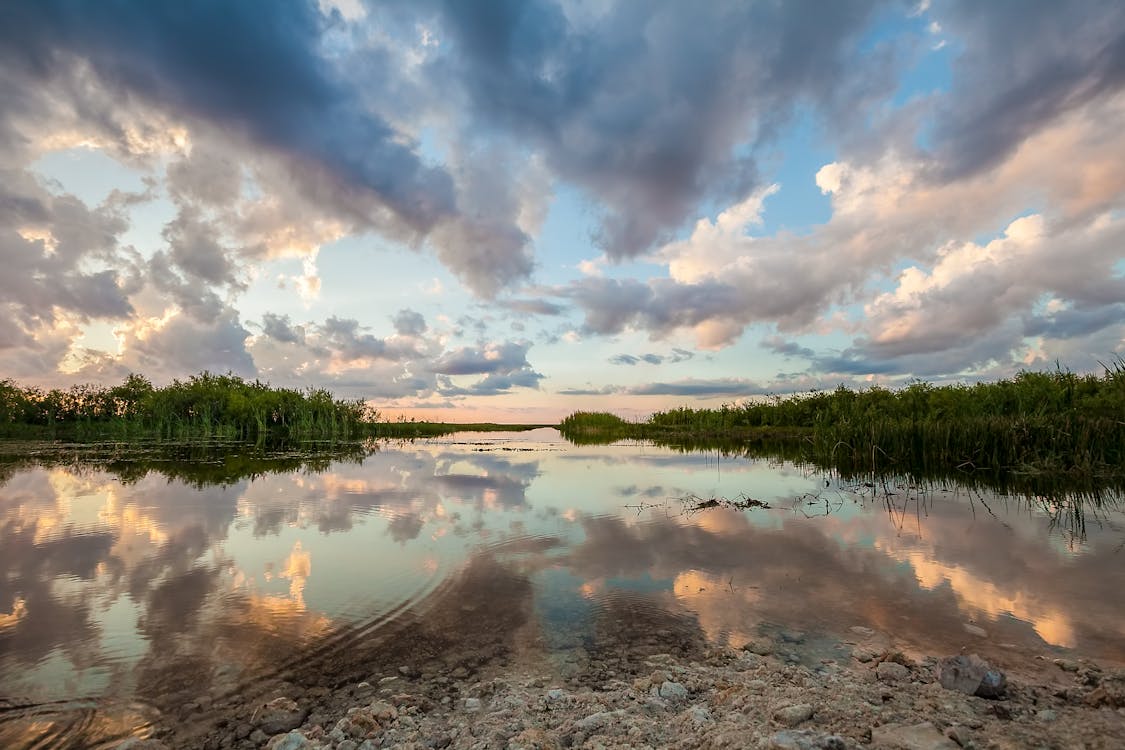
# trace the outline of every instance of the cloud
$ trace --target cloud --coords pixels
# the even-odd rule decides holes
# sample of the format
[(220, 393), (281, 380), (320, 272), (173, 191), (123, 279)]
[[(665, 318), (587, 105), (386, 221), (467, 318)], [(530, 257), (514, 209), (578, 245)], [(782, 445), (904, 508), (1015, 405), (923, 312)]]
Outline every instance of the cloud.
[(305, 340), (305, 332), (303, 326), (292, 326), (288, 315), (278, 315), (266, 312), (263, 316), (262, 327), (263, 333), (267, 336), (283, 343), (303, 344)]
[(960, 0), (941, 10), (942, 27), (959, 39), (965, 50), (954, 63), (954, 86), (942, 99), (933, 133), (941, 178), (955, 179), (995, 167), (1013, 154), (1027, 139), (1068, 113), (1125, 89), (1125, 8), (1112, 0), (1085, 3), (1081, 13), (1072, 13), (1050, 0), (1011, 5)]
[(419, 336), (423, 334), (427, 331), (427, 325), (423, 316), (418, 312), (408, 309), (402, 309), (392, 319), (396, 332), (402, 336)]
[(538, 315), (555, 316), (563, 314), (566, 310), (563, 306), (541, 299), (524, 299), (514, 298), (496, 300), (495, 304), (511, 311), (528, 315)]
[(649, 353), (638, 355), (632, 355), (625, 353), (615, 355), (609, 358), (609, 363), (614, 364), (632, 366), (643, 362), (648, 364), (657, 365), (668, 363), (677, 363), (688, 360), (694, 357), (693, 352), (678, 348), (673, 348), (670, 354), (664, 355), (653, 353)]
[(853, 45), (869, 19), (874, 3), (861, 0), (806, 7), (805, 3), (755, 4), (717, 2), (691, 8), (679, 2), (610, 5), (599, 12), (541, 1), (492, 5), (486, 12), (454, 2), (441, 3), (436, 23), (444, 45), (452, 51), (430, 62), (436, 80), (464, 90), (482, 128), (499, 128), (540, 149), (555, 174), (588, 190), (607, 209), (598, 235), (610, 258), (633, 257), (673, 231), (703, 198), (727, 202), (743, 197), (758, 179), (753, 158), (734, 154), (736, 144), (757, 136), (765, 139), (800, 99), (829, 107), (845, 87), (854, 106), (856, 90), (844, 81), (890, 82), (875, 59), (857, 56)]
[(500, 373), (509, 373), (515, 370), (529, 366), (526, 355), (530, 346), (530, 342), (505, 342), (501, 344), (493, 344), (483, 347), (466, 347), (448, 352), (431, 364), (432, 372), (447, 375), (489, 374)]

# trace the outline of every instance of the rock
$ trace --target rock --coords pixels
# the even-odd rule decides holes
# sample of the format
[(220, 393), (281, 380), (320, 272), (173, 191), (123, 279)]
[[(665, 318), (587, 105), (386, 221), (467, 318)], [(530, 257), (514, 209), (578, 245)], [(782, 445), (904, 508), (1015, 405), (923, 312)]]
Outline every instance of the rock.
[(162, 742), (152, 739), (129, 738), (116, 746), (116, 750), (169, 750), (168, 746)]
[(710, 709), (705, 706), (700, 705), (696, 705), (688, 709), (692, 724), (696, 727), (701, 727), (713, 723), (714, 720)]
[(794, 727), (805, 721), (809, 720), (814, 715), (814, 709), (812, 705), (808, 704), (794, 704), (780, 707), (773, 712), (773, 719), (779, 723), (789, 727)]
[(988, 638), (988, 633), (982, 628), (970, 623), (966, 623), (962, 626), (966, 632), (977, 637), (984, 638)]
[(305, 750), (312, 747), (303, 733), (297, 730), (293, 730), (286, 734), (280, 734), (272, 738), (266, 746), (268, 750)]
[(862, 663), (867, 663), (873, 661), (879, 654), (871, 650), (861, 646), (857, 646), (852, 648), (852, 656), (858, 661)]
[(862, 638), (872, 638), (876, 633), (876, 631), (868, 627), (862, 626), (852, 626), (849, 630), (854, 634)]
[(1036, 715), (1039, 720), (1046, 722), (1054, 722), (1057, 718), (1057, 712), (1050, 709), (1044, 709), (1037, 711)]
[(510, 739), (507, 744), (508, 750), (561, 750), (562, 745), (554, 735), (537, 728), (531, 728), (523, 731)]
[(388, 723), (394, 720), (398, 717), (398, 710), (393, 706), (385, 701), (380, 700), (373, 703), (366, 709), (375, 719), (381, 723)]
[(935, 676), (944, 688), (967, 694), (987, 698), (997, 698), (1002, 696), (1006, 689), (1006, 677), (1003, 672), (995, 668), (975, 654), (967, 656), (961, 655), (940, 659), (935, 668)]
[(774, 649), (774, 645), (769, 639), (763, 638), (755, 638), (744, 645), (743, 649), (751, 652), (760, 656), (767, 656), (773, 653)]
[(419, 676), (420, 672), (415, 667), (408, 665), (403, 665), (398, 668), (399, 674), (407, 678), (414, 678)]
[(587, 716), (575, 722), (575, 728), (587, 733), (590, 733), (605, 726), (624, 714), (624, 711), (602, 711)]
[(553, 703), (565, 702), (569, 697), (565, 690), (554, 688), (547, 692), (546, 697), (547, 701)]
[(336, 750), (357, 750), (358, 746), (358, 743), (351, 739), (345, 739), (337, 744)]
[(1079, 665), (1076, 661), (1063, 659), (1056, 659), (1052, 662), (1060, 669), (1067, 672), (1077, 672), (1079, 668)]
[(482, 707), (482, 703), (479, 698), (471, 697), (464, 700), (464, 711), (472, 713), (479, 712)]
[(803, 631), (793, 630), (789, 630), (781, 632), (781, 638), (783, 642), (795, 644), (800, 644), (804, 642), (806, 635)]
[(931, 723), (927, 722), (908, 726), (898, 725), (887, 725), (873, 728), (871, 732), (872, 736), (871, 747), (887, 750), (958, 750), (958, 745), (952, 740), (944, 735)]
[(267, 742), (270, 736), (260, 729), (255, 729), (249, 736), (249, 741), (255, 745), (259, 746)]
[(826, 735), (808, 729), (804, 730), (783, 730), (772, 735), (765, 746), (770, 750), (847, 750), (848, 744), (846, 740), (838, 735)]
[(687, 689), (680, 683), (669, 681), (664, 681), (659, 688), (659, 696), (667, 700), (683, 700), (687, 699), (689, 694)]
[(882, 682), (889, 684), (896, 684), (908, 682), (910, 678), (910, 670), (901, 664), (889, 661), (885, 661), (877, 665), (876, 670), (876, 676)]
[(302, 708), (292, 699), (281, 697), (268, 702), (258, 711), (254, 722), (255, 726), (268, 736), (282, 734), (295, 729), (301, 725), (308, 713), (307, 709)]

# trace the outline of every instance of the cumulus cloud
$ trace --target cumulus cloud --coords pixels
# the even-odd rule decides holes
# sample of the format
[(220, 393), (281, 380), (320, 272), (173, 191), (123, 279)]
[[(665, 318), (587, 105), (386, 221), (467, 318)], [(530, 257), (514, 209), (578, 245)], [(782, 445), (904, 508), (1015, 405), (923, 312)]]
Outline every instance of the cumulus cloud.
[(611, 258), (635, 256), (675, 229), (703, 198), (728, 202), (743, 197), (758, 179), (754, 159), (733, 153), (737, 143), (767, 137), (800, 98), (831, 108), (834, 96), (846, 87), (853, 107), (859, 90), (844, 84), (846, 78), (877, 88), (892, 83), (873, 57), (860, 57), (853, 46), (875, 4), (864, 0), (810, 6), (804, 3), (758, 4), (720, 2), (691, 7), (677, 2), (607, 5), (596, 11), (538, 0), (490, 6), (487, 11), (455, 2), (441, 2), (436, 25), (454, 52), (431, 63), (436, 71), (466, 91), (475, 116), (492, 128), (501, 128), (541, 149), (554, 173), (589, 190), (606, 209), (599, 238)]

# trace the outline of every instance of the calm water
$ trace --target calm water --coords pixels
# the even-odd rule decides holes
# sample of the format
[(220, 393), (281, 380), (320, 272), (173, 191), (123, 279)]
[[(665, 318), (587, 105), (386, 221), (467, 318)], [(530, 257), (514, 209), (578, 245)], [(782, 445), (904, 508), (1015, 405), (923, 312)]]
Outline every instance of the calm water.
[[(1080, 518), (1028, 499), (1002, 497), (952, 486), (851, 485), (787, 463), (681, 452), (649, 445), (570, 446), (552, 429), (524, 433), (464, 434), (417, 443), (380, 445), (367, 456), (335, 461), (261, 463), (200, 473), (174, 461), (27, 461), (0, 473), (0, 738), (6, 746), (75, 721), (109, 735), (126, 733), (193, 695), (216, 695), (370, 642), (408, 621), (454, 649), (480, 629), (503, 632), (505, 659), (533, 651), (566, 665), (599, 648), (626, 647), (618, 631), (651, 625), (664, 637), (741, 643), (781, 629), (799, 629), (827, 643), (854, 624), (876, 628), (927, 654), (955, 653), (964, 647), (1125, 660), (1125, 519), (1117, 502), (1085, 507)], [(770, 507), (694, 509), (688, 497), (754, 498)], [(384, 658), (404, 660), (411, 654), (389, 651)]]

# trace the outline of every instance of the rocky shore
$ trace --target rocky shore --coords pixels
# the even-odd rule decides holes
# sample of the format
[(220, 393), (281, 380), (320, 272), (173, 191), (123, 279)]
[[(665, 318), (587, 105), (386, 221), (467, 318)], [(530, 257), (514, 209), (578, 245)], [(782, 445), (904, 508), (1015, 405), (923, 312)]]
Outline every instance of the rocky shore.
[[(513, 658), (444, 660), (437, 658), (391, 666), (348, 685), (309, 688), (280, 681), (252, 703), (231, 704), (193, 727), (190, 722), (119, 745), (120, 750), (160, 750), (177, 747), (358, 750), (381, 748), (523, 749), (574, 748), (769, 748), (780, 750), (836, 750), (867, 747), (906, 750), (1037, 748), (1119, 748), (1125, 745), (1125, 668), (1018, 653), (984, 660), (974, 655), (917, 656), (898, 652), (890, 636), (856, 625), (829, 644), (791, 630), (756, 639), (742, 646), (705, 646), (646, 653), (629, 650)], [(206, 714), (208, 705), (190, 707)]]

